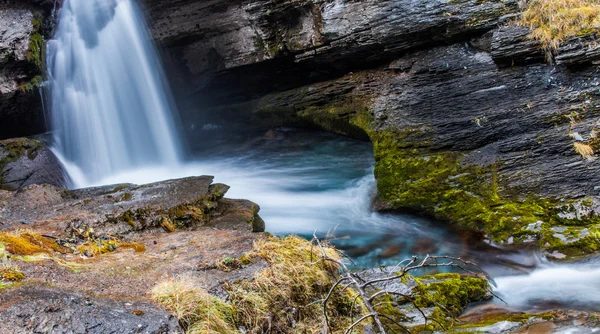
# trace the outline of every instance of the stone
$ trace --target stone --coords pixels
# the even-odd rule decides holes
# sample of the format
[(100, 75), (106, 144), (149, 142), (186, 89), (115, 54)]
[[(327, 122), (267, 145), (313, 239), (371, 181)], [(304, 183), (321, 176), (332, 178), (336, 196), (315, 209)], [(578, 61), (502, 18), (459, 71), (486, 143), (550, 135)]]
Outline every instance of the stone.
[(539, 42), (532, 40), (529, 36), (531, 32), (528, 28), (510, 25), (494, 29), (491, 45), (491, 55), (495, 62), (502, 66), (509, 66), (530, 64), (537, 63), (545, 62), (545, 55)]
[(142, 4), (149, 14), (150, 28), (156, 41), (167, 50), (169, 61), (167, 65), (177, 92), (183, 96), (195, 96), (188, 104), (179, 106), (186, 115), (200, 100), (204, 106), (211, 106), (225, 101), (238, 102), (276, 90), (282, 90), (333, 78), (370, 64), (376, 65), (412, 50), (455, 41), (464, 37), (482, 34), (505, 22), (519, 12), (517, 1), (443, 1), (382, 0), (374, 2), (285, 0), (275, 3), (264, 0), (215, 0), (206, 2), (190, 0), (179, 1), (175, 4), (171, 1), (143, 0)]
[(223, 198), (229, 187), (222, 184), (212, 184), (213, 177), (203, 176), (158, 182), (147, 185), (139, 185), (126, 184), (71, 190), (62, 189), (49, 185), (33, 185), (26, 187), (15, 193), (10, 193), (4, 198), (2, 220), (5, 226), (0, 226), (0, 230), (18, 226), (22, 220), (30, 220), (32, 228), (39, 229), (47, 228), (67, 230), (73, 223), (78, 226), (87, 225), (93, 228), (98, 234), (125, 235), (145, 230), (160, 229), (164, 218), (171, 220), (175, 225), (180, 227), (209, 226), (240, 230), (259, 232), (264, 231), (264, 223), (258, 215), (259, 206), (247, 200), (231, 200)]
[(0, 316), (3, 320), (0, 324), (0, 331), (4, 332), (73, 333), (134, 333), (165, 334), (179, 332), (183, 332), (179, 325), (176, 317), (149, 302), (124, 303), (123, 301), (94, 297), (80, 292), (45, 286), (33, 286), (12, 289), (0, 294)]
[(37, 184), (47, 184), (59, 187), (65, 187), (68, 181), (62, 166), (51, 150), (42, 142), (38, 140), (25, 138), (0, 140), (0, 188), (11, 190), (21, 189), (30, 185)]
[(554, 258), (557, 259), (565, 259), (567, 257), (566, 255), (561, 253), (557, 251), (555, 251), (550, 254), (548, 254), (549, 256)]

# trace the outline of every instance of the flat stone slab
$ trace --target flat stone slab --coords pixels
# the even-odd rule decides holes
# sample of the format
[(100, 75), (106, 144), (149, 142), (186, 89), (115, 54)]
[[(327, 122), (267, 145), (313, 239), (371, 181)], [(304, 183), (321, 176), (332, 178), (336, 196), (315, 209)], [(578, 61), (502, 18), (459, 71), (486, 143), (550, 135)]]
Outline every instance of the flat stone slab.
[(213, 176), (200, 176), (165, 181), (144, 185), (123, 184), (75, 190), (65, 190), (51, 185), (31, 185), (17, 192), (0, 191), (0, 230), (6, 230), (26, 227), (44, 230), (43, 226), (50, 226), (52, 230), (65, 229), (73, 224), (93, 226), (96, 232), (115, 234), (125, 234), (150, 228), (160, 227), (165, 219), (178, 226), (187, 228), (197, 226), (216, 226), (222, 223), (226, 229), (243, 229), (256, 232), (264, 231), (264, 223), (258, 215), (259, 206), (249, 201), (241, 200), (230, 200), (222, 198), (230, 187), (222, 184), (213, 184)]

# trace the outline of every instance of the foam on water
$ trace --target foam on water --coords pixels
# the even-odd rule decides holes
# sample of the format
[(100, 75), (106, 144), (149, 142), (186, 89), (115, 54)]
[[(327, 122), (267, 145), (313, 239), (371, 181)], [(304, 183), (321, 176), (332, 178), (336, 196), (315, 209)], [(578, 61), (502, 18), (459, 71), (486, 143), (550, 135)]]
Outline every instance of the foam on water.
[(495, 279), (497, 285), (495, 292), (511, 306), (518, 309), (543, 308), (548, 305), (557, 305), (591, 310), (600, 311), (600, 263), (597, 259), (586, 263), (568, 264), (556, 264), (543, 261), (538, 267), (530, 273), (525, 275), (499, 277)]

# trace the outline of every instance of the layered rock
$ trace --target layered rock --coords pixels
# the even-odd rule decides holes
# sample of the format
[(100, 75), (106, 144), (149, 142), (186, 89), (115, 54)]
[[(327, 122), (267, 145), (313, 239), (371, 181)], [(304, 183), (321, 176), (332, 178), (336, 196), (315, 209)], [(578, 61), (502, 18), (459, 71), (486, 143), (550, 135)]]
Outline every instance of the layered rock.
[(173, 333), (182, 331), (177, 318), (150, 300), (150, 290), (160, 282), (176, 277), (187, 277), (206, 290), (222, 291), (221, 284), (243, 278), (248, 279), (265, 265), (259, 261), (246, 263), (233, 273), (213, 266), (228, 258), (238, 258), (252, 249), (253, 243), (262, 235), (248, 232), (264, 230), (264, 224), (258, 214), (259, 206), (248, 201), (223, 199), (228, 186), (212, 183), (212, 177), (196, 177), (141, 186), (123, 185), (69, 191), (49, 185), (32, 185), (17, 192), (0, 191), (0, 317), (5, 320), (0, 325), (0, 332), (60, 332), (95, 333), (116, 332)]
[(42, 82), (45, 51), (45, 36), (50, 34), (51, 13), (55, 2), (42, 0), (32, 0), (10, 1), (2, 0), (0, 4), (0, 139), (37, 134), (45, 131), (45, 122), (39, 86)]
[[(387, 69), (360, 72), (339, 79), (270, 95), (245, 103), (208, 109), (211, 123), (234, 127), (242, 125), (221, 119), (222, 114), (246, 124), (270, 126), (280, 124), (314, 124), (326, 130), (360, 138), (368, 137), (374, 142), (379, 193), (379, 208), (426, 212), (436, 217), (487, 231), (495, 241), (533, 241), (540, 237), (540, 246), (574, 256), (598, 250), (597, 189), (598, 166), (594, 157), (582, 157), (574, 148), (575, 143), (597, 148), (596, 127), (600, 102), (597, 68), (589, 67), (583, 71), (575, 71), (563, 66), (534, 65), (514, 67), (499, 67), (492, 57), (492, 49), (482, 49), (475, 46), (485, 44), (477, 40), (471, 43), (431, 49), (410, 54), (390, 63)], [(580, 226), (565, 226), (568, 236), (564, 238), (552, 231), (540, 232), (544, 229), (564, 224)], [(565, 248), (560, 239), (569, 240), (570, 246)], [(537, 229), (528, 227), (539, 222)]]
[(149, 14), (153, 33), (157, 41), (167, 49), (172, 76), (179, 92), (195, 97), (189, 102), (191, 106), (217, 104), (224, 100), (241, 101), (253, 96), (338, 76), (373, 65), (414, 49), (454, 42), (489, 30), (518, 13), (517, 1), (378, 1), (356, 2), (338, 0), (314, 1), (215, 0), (202, 2), (189, 0), (175, 2), (146, 0), (142, 1)]
[(43, 226), (53, 229), (66, 230), (74, 226), (88, 226), (100, 234), (123, 235), (150, 229), (174, 230), (178, 228), (188, 228), (194, 226), (220, 226), (231, 229), (264, 232), (264, 223), (258, 214), (259, 208), (256, 204), (242, 200), (231, 200), (223, 198), (229, 187), (222, 184), (212, 184), (213, 177), (193, 177), (182, 179), (159, 182), (154, 184), (139, 186), (128, 184), (73, 190), (67, 190), (48, 185), (32, 185), (17, 192), (2, 192), (2, 225), (0, 229), (10, 229), (25, 223), (34, 227)]

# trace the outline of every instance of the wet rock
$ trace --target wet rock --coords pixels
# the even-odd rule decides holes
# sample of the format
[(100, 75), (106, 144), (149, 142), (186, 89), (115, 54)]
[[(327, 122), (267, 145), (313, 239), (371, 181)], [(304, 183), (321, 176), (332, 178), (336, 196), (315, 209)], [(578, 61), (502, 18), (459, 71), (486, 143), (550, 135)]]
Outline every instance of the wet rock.
[(559, 310), (543, 313), (529, 314), (502, 309), (484, 307), (472, 310), (459, 318), (460, 324), (452, 330), (457, 333), (513, 333), (517, 334), (534, 333), (591, 333), (599, 326), (598, 313), (579, 311)]
[(45, 130), (45, 123), (39, 87), (42, 81), (43, 69), (45, 21), (49, 14), (48, 6), (40, 1), (0, 1), (0, 139), (38, 134)]
[(128, 303), (121, 300), (114, 300), (106, 298), (99, 298), (79, 292), (46, 286), (26, 285), (0, 293), (0, 316), (3, 320), (0, 324), (0, 331), (7, 333), (118, 333), (143, 333), (162, 334), (182, 332), (176, 317), (148, 302), (137, 302)]
[(58, 160), (50, 150), (43, 142), (32, 139), (23, 138), (19, 139), (12, 139), (0, 141), (0, 188), (11, 190), (21, 189), (33, 184), (47, 184), (59, 187), (64, 187), (66, 183), (66, 176)]
[[(247, 103), (208, 108), (211, 122), (231, 128), (240, 128), (246, 124), (269, 126), (282, 123), (315, 126), (328, 131), (358, 138), (368, 137), (365, 131), (369, 131), (371, 140), (377, 141), (375, 171), (380, 192), (376, 207), (381, 210), (424, 211), (436, 217), (484, 230), (498, 243), (505, 242), (512, 236), (514, 243), (530, 242), (547, 235), (543, 230), (566, 221), (573, 225), (595, 226), (600, 212), (596, 186), (600, 181), (600, 168), (595, 157), (586, 160), (574, 148), (576, 140), (568, 134), (576, 132), (595, 146), (592, 134), (597, 123), (600, 103), (598, 70), (595, 66), (576, 71), (564, 66), (550, 66), (543, 62), (524, 66), (499, 67), (490, 52), (466, 44), (455, 44), (407, 54), (390, 65), (397, 69), (372, 70), (349, 74), (339, 79), (317, 83), (284, 92), (272, 93)], [(452, 188), (477, 201), (488, 196), (489, 203), (501, 199), (480, 214), (473, 212), (462, 214), (478, 206), (471, 203), (460, 204), (448, 201), (449, 197), (465, 199)], [(386, 164), (398, 164), (397, 168), (411, 168), (411, 161), (419, 166), (399, 179), (392, 177), (405, 175), (385, 169)], [(384, 151), (385, 138), (391, 139), (386, 144), (398, 143), (398, 151)], [(445, 162), (459, 167), (453, 172), (439, 170)], [(504, 232), (499, 235), (494, 227), (499, 220), (505, 220)], [(431, 166), (431, 172), (420, 176), (429, 161), (439, 161)], [(581, 108), (576, 120), (570, 116), (575, 106)], [(447, 173), (447, 178), (440, 183), (438, 172)], [(406, 194), (405, 201), (396, 201), (398, 194)], [(495, 189), (497, 198), (483, 193)], [(591, 246), (581, 253), (593, 252), (598, 246)], [(436, 194), (445, 183), (447, 192)], [(526, 203), (533, 198), (540, 202)], [(454, 157), (451, 163), (444, 157)], [(227, 120), (218, 118), (227, 114)], [(481, 220), (496, 215), (494, 219)]]
[(65, 229), (73, 224), (80, 226), (86, 225), (93, 227), (96, 232), (102, 234), (127, 234), (132, 232), (150, 229), (162, 229), (163, 219), (167, 218), (178, 228), (188, 228), (198, 226), (210, 226), (259, 232), (264, 231), (264, 223), (258, 215), (259, 208), (256, 204), (243, 200), (228, 200), (223, 198), (229, 187), (225, 185), (212, 183), (213, 177), (203, 176), (158, 182), (153, 184), (139, 186), (130, 184), (125, 184), (74, 190), (66, 190), (48, 185), (34, 185), (26, 187), (17, 193), (10, 193), (4, 203), (2, 220), (6, 225), (0, 229), (16, 226), (23, 220), (31, 221), (34, 226), (57, 222)]
[[(401, 318), (396, 315), (398, 321), (407, 328), (419, 328), (423, 330), (432, 317), (438, 321), (445, 321), (446, 317), (457, 317), (469, 303), (491, 299), (491, 295), (487, 290), (487, 284), (485, 280), (478, 278), (463, 276), (456, 274), (448, 274), (428, 275), (416, 278), (409, 275), (402, 279), (384, 280), (384, 278), (396, 276), (398, 271), (398, 267), (383, 267), (385, 268), (369, 269), (355, 273), (364, 282), (375, 280), (380, 280), (369, 287), (366, 291), (388, 291), (391, 296), (413, 296), (416, 303), (411, 303), (403, 298), (390, 298), (394, 301), (392, 308), (395, 308), (405, 316)], [(449, 291), (462, 291), (458, 294)]]

